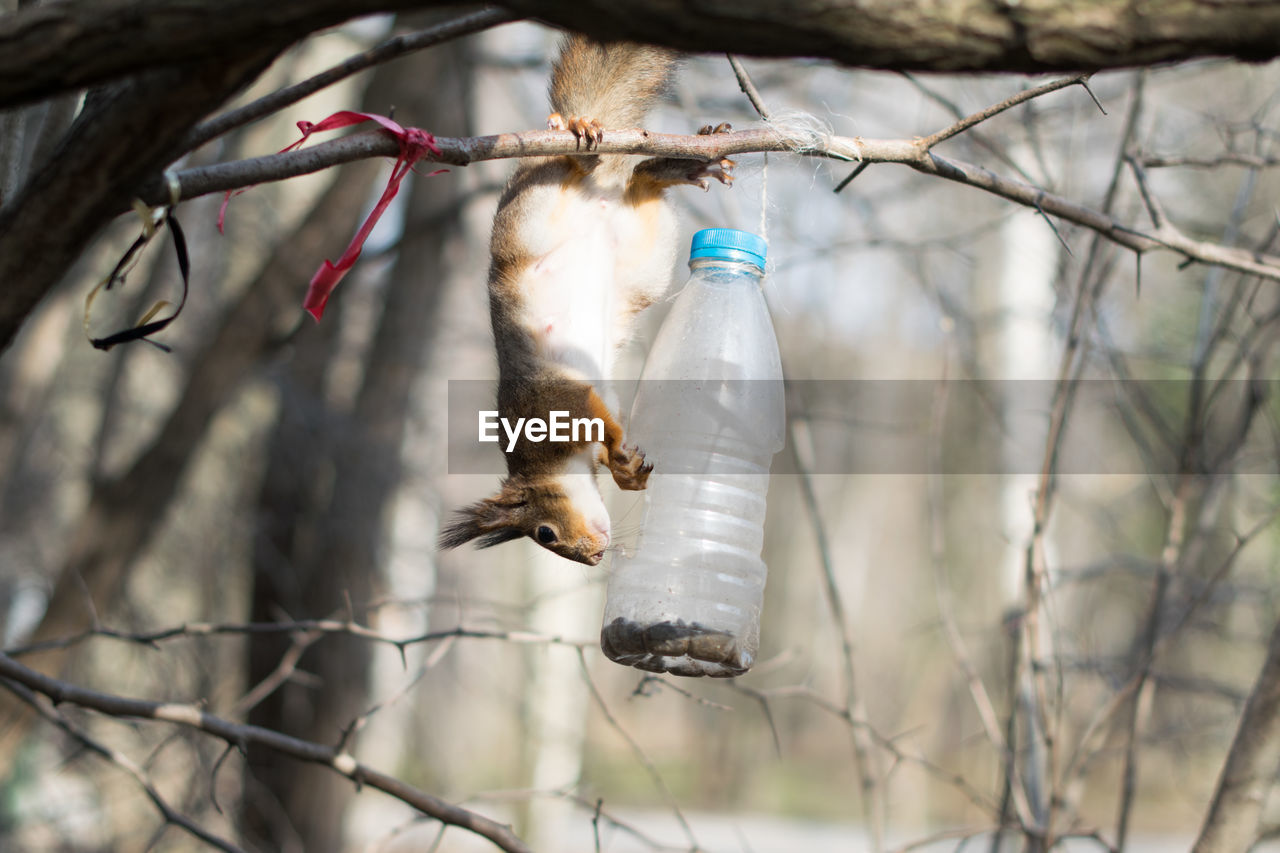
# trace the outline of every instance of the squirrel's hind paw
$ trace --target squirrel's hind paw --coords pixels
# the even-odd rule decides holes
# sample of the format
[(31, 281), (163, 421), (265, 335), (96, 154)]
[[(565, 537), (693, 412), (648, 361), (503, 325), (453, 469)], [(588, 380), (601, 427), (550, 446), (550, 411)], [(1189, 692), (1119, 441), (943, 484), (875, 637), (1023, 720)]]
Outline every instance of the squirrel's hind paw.
[(634, 176), (651, 181), (660, 187), (680, 185), (692, 185), (707, 190), (709, 186), (709, 179), (714, 179), (725, 185), (731, 185), (733, 181), (732, 171), (735, 165), (734, 161), (728, 158), (722, 158), (715, 162), (700, 162), (695, 160), (676, 158), (652, 158), (641, 163), (635, 168)]
[(585, 142), (585, 147), (589, 150), (603, 140), (604, 128), (600, 122), (591, 118), (580, 116), (571, 116), (566, 118), (557, 112), (549, 115), (547, 121), (548, 128), (554, 130), (567, 130), (571, 132), (580, 144)]
[(709, 184), (707, 178), (714, 178), (726, 186), (731, 185), (734, 179), (732, 172), (736, 162), (728, 158), (723, 158), (716, 163), (700, 164), (700, 168), (690, 174), (689, 181), (707, 191)]
[[(735, 162), (726, 157), (715, 163), (702, 164), (700, 169), (695, 174), (690, 176), (690, 181), (700, 186), (705, 190), (709, 187), (706, 178), (714, 178), (724, 185), (731, 185), (734, 178), (732, 172)], [(699, 129), (698, 135), (711, 135), (732, 132), (732, 125), (728, 122), (722, 122), (716, 125), (706, 125)]]
[[(733, 183), (734, 177), (732, 173), (736, 162), (726, 156), (714, 162), (700, 162), (696, 160), (668, 157), (655, 157), (640, 163), (635, 170), (635, 175), (650, 180), (661, 186), (690, 185), (697, 186), (706, 191), (709, 187), (709, 179), (714, 179), (727, 186)], [(698, 130), (698, 135), (710, 135), (730, 132), (732, 128), (729, 123), (723, 122), (717, 125), (707, 125)]]

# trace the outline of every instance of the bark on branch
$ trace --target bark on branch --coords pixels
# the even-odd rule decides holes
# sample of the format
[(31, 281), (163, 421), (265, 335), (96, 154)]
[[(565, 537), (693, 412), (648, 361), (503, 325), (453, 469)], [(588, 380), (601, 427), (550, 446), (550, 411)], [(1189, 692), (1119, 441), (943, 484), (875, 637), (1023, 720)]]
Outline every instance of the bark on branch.
[[(496, 6), (604, 38), (650, 41), (686, 50), (778, 56), (818, 56), (857, 66), (904, 70), (1033, 72), (1116, 68), (1220, 55), (1258, 62), (1280, 55), (1280, 6), (1255, 0), (1184, 0), (1178, 3), (1135, 3), (1130, 0), (1099, 0), (1086, 4), (1059, 2), (990, 3), (980, 0), (796, 0), (782, 5), (771, 0), (709, 0), (691, 13), (687, 5), (661, 0), (505, 0)], [(163, 64), (219, 58), (229, 49), (295, 39), (362, 14), (450, 6), (443, 0), (281, 0), (269, 4), (250, 0), (103, 0), (90, 4), (59, 2), (34, 5), (0, 20), (0, 106), (20, 103)]]
[(608, 0), (507, 0), (502, 4), (511, 10), (600, 37), (650, 41), (690, 51), (711, 51), (774, 56), (817, 56), (856, 66), (892, 70), (1036, 72), (1127, 67), (1209, 56), (1227, 56), (1259, 62), (1280, 55), (1280, 7), (1255, 0), (1190, 0), (1173, 4), (1124, 0), (1005, 2), (974, 0), (801, 0), (781, 4), (768, 0), (708, 0), (691, 13), (685, 4), (651, 0), (623, 4)]
[(0, 18), (0, 108), (34, 100), (65, 90), (80, 88), (159, 66), (203, 62), (220, 63), (231, 50), (238, 54), (254, 47), (287, 44), (309, 33), (364, 14), (444, 4), (412, 0), (279, 0), (266, 4), (255, 0), (98, 0), (94, 3), (58, 2), (31, 4), (19, 12)]

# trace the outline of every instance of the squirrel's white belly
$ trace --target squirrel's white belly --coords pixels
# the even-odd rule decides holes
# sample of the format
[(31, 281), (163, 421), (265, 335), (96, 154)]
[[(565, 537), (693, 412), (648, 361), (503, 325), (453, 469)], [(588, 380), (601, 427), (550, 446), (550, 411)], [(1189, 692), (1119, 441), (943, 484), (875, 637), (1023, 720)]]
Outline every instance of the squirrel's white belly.
[(617, 314), (626, 295), (619, 293), (617, 202), (607, 198), (578, 195), (572, 202), (560, 205), (554, 216), (572, 218), (573, 227), (557, 228), (555, 223), (546, 223), (550, 233), (571, 235), (550, 247), (524, 274), (522, 284), (525, 318), (545, 357), (591, 381), (611, 378), (614, 352), (621, 342), (616, 326)]

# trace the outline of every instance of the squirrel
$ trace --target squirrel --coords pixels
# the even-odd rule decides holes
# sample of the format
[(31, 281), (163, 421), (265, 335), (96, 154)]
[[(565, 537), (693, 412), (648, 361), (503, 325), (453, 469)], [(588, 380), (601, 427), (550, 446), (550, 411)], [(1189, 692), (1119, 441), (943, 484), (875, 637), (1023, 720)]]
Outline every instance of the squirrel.
[[(610, 543), (610, 520), (595, 477), (599, 465), (606, 465), (621, 490), (644, 490), (652, 467), (641, 450), (625, 442), (623, 428), (595, 382), (611, 379), (616, 353), (633, 335), (639, 312), (666, 295), (671, 283), (677, 233), (675, 214), (665, 197), (667, 187), (686, 184), (708, 188), (708, 178), (731, 184), (733, 162), (725, 158), (714, 163), (683, 159), (590, 154), (608, 129), (637, 127), (668, 86), (678, 60), (674, 51), (628, 42), (601, 43), (572, 34), (565, 39), (551, 76), (549, 128), (571, 131), (586, 154), (523, 159), (501, 196), (493, 225), (488, 286), (492, 327), (499, 370), (497, 406), (501, 418), (546, 418), (550, 411), (566, 411), (571, 418), (598, 418), (603, 425), (603, 441), (531, 441), (521, 436), (506, 455), (508, 473), (496, 494), (459, 510), (438, 536), (440, 548), (454, 548), (473, 540), (482, 548), (525, 537), (567, 559), (597, 566)], [(728, 124), (698, 132), (725, 132)]]

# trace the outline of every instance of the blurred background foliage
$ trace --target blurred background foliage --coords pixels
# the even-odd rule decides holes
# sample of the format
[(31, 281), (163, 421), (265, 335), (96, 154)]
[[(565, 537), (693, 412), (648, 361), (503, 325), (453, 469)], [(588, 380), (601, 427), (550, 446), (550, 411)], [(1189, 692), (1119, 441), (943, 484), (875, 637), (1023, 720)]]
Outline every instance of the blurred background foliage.
[[(1172, 252), (1137, 259), (1089, 233), (975, 190), (882, 164), (834, 194), (850, 164), (780, 154), (740, 156), (734, 187), (677, 193), (685, 235), (716, 224), (764, 232), (771, 246), (767, 291), (787, 372), (797, 382), (788, 444), (771, 488), (765, 555), (770, 571), (759, 663), (734, 683), (651, 677), (607, 662), (595, 646), (606, 572), (554, 559), (528, 543), (438, 555), (434, 532), (451, 508), (489, 493), (494, 477), (450, 474), (445, 434), (448, 380), (495, 376), (484, 286), (489, 222), (510, 163), (494, 161), (411, 179), (318, 326), (300, 315), (305, 284), (322, 257), (335, 257), (382, 188), (387, 164), (365, 162), (255, 189), (231, 203), (226, 236), (216, 234), (216, 196), (181, 205), (195, 271), (186, 311), (161, 337), (172, 353), (139, 343), (102, 353), (89, 347), (80, 324), (84, 296), (133, 238), (137, 221), (123, 217), (94, 245), (0, 360), (0, 621), (7, 649), (97, 626), (133, 633), (182, 625), (349, 617), (393, 639), (458, 629), (494, 633), (395, 646), (308, 632), (177, 637), (153, 645), (98, 637), (57, 653), (66, 678), (118, 694), (203, 703), (207, 710), (331, 745), (346, 735), (359, 759), (450, 800), (511, 822), (536, 850), (862, 850), (882, 822), (893, 847), (936, 835), (943, 850), (1015, 820), (1003, 781), (1007, 762), (973, 697), (987, 695), (1031, 808), (1053, 808), (1057, 832), (1086, 836), (1082, 848), (1195, 836), (1275, 621), (1276, 403), (1236, 392), (1269, 386), (1279, 304), (1273, 283), (1180, 262)], [(944, 152), (1101, 209), (1114, 181), (1113, 215), (1141, 229), (1149, 220), (1125, 154), (1133, 155), (1170, 218), (1195, 237), (1264, 249), (1276, 238), (1275, 174), (1220, 157), (1272, 155), (1278, 68), (1202, 60), (1172, 68), (1099, 74), (1089, 84), (1105, 112), (1078, 86), (1038, 98), (946, 143)], [(181, 811), (252, 850), (486, 850), (483, 843), (326, 771), (261, 751), (223, 756), (223, 744), (166, 727), (67, 712), (142, 766)], [(515, 24), (394, 61), (195, 151), (189, 163), (219, 162), (274, 151), (295, 139), (294, 122), (357, 106), (448, 136), (539, 128), (554, 32)], [(200, 849), (200, 843), (160, 821), (142, 791), (51, 729), (36, 724), (1, 741), (0, 847), (33, 851)], [(842, 69), (818, 61), (746, 61), (776, 120), (870, 138), (923, 136), (1036, 82), (1015, 76), (919, 77)], [(757, 120), (723, 57), (692, 57), (650, 128), (675, 133), (725, 119), (742, 128)], [(321, 69), (381, 38), (384, 25), (361, 23), (311, 38), (275, 65), (245, 101)], [(95, 306), (94, 327), (127, 324), (178, 280), (167, 246), (147, 252), (122, 293)], [(1092, 405), (1053, 416), (1061, 375), (1114, 384), (1111, 417)], [(1048, 481), (1039, 476), (1049, 424), (1061, 423), (1074, 468)], [(634, 537), (642, 504), (605, 484), (618, 532)], [(888, 441), (909, 436), (922, 451), (909, 471), (877, 467)], [(968, 380), (990, 380), (985, 416), (960, 416)], [(249, 694), (285, 662), (297, 664), (268, 696)], [(876, 381), (875, 406), (851, 406), (849, 388)], [(628, 354), (634, 376), (662, 308)], [(1154, 156), (1208, 158), (1209, 164), (1156, 167)], [(1029, 593), (1027, 563), (1042, 571)]]

